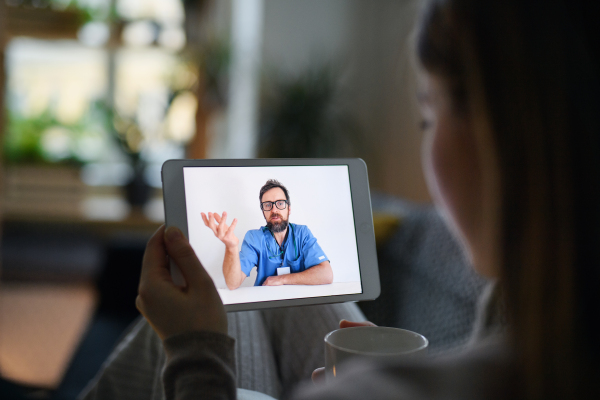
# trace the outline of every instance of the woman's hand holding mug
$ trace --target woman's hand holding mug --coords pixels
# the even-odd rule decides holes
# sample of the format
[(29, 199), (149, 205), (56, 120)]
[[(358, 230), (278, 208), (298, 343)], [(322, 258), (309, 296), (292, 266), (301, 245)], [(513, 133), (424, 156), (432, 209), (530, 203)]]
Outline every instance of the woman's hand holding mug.
[[(373, 326), (373, 327), (378, 326), (373, 323), (368, 321), (360, 322), (346, 321), (348, 320), (342, 319), (339, 324), (340, 329), (354, 327)], [(311, 377), (314, 384), (319, 384), (325, 382), (325, 367), (321, 367), (314, 370)]]
[(341, 321), (340, 328), (327, 334), (324, 339), (325, 355), (325, 368), (316, 369), (313, 373), (313, 382), (323, 382), (323, 377), (328, 381), (344, 375), (349, 371), (350, 361), (354, 361), (358, 358), (366, 359), (375, 362), (387, 362), (395, 360), (419, 357), (427, 353), (428, 341), (423, 335), (403, 329), (386, 327), (379, 327), (369, 322), (359, 322)]

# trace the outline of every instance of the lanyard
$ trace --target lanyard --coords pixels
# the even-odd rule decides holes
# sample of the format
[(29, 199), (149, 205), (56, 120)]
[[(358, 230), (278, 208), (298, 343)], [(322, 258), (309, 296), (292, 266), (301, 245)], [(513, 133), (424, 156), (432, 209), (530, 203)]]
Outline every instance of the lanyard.
[[(279, 252), (273, 251), (270, 247), (267, 241), (268, 258), (271, 259), (275, 258), (278, 259), (283, 255), (283, 261), (285, 258), (285, 249), (287, 246), (287, 241), (284, 244), (284, 248), (279, 247)], [(287, 240), (291, 240), (293, 241), (295, 258), (299, 257), (298, 256), (297, 245), (295, 239), (294, 231), (293, 228), (293, 224), (289, 223), (290, 232), (288, 232), (288, 236)], [(273, 238), (276, 244), (278, 244), (272, 232), (269, 230), (269, 232)], [(265, 226), (263, 229), (268, 230)]]

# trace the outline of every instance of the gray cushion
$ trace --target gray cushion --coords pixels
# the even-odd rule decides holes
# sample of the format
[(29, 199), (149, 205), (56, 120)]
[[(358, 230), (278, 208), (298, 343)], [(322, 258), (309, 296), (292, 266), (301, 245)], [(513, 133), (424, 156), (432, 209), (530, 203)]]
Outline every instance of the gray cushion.
[(367, 318), (379, 325), (393, 326), (416, 331), (426, 336), (430, 341), (430, 348), (434, 352), (463, 344), (468, 338), (472, 328), (477, 300), (486, 283), (485, 279), (476, 274), (467, 261), (460, 246), (435, 208), (431, 206), (408, 206), (404, 205), (405, 214), (397, 231), (386, 243), (379, 247), (378, 256), (382, 293), (379, 299), (372, 302), (365, 302), (360, 305)]

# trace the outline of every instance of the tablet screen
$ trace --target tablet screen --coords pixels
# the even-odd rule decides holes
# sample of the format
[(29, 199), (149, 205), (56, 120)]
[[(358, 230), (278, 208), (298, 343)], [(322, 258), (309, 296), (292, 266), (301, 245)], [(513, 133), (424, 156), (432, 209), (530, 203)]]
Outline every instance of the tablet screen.
[[(362, 294), (361, 279), (348, 167), (344, 165), (326, 165), (318, 166), (183, 167), (183, 173), (189, 240), (201, 262), (214, 281), (224, 304), (234, 304), (353, 294)], [(205, 224), (201, 216), (210, 212), (221, 214), (227, 212), (227, 226), (236, 218), (237, 222), (234, 232), (239, 241), (238, 247), (242, 272), (246, 275), (240, 287), (230, 290), (227, 286), (223, 272), (225, 246)], [(274, 286), (265, 285), (269, 276), (276, 276), (307, 271), (318, 265), (327, 265), (327, 261), (333, 273), (333, 282), (329, 284), (301, 284)], [(261, 207), (260, 195), (261, 189), (269, 180), (275, 180), (287, 190), (289, 199), (284, 197), (270, 200), (287, 200)], [(285, 232), (286, 236), (278, 242), (273, 231)], [(271, 213), (280, 214), (273, 219)], [(271, 212), (262, 210), (271, 207)]]

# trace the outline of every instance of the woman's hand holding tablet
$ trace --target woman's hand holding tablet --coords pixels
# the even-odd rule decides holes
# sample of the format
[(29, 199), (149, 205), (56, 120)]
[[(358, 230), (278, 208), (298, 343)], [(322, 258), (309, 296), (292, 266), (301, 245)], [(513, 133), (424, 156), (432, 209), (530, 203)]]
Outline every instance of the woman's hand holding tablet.
[[(201, 265), (189, 243), (178, 228), (172, 226), (166, 230), (163, 224), (148, 242), (143, 261), (138, 295), (136, 299), (136, 305), (139, 311), (145, 316), (162, 340), (181, 333), (192, 331), (209, 331), (227, 334), (227, 319), (223, 305), (212, 280)], [(167, 255), (180, 269), (187, 283), (186, 288), (181, 288), (173, 284), (169, 272)]]

